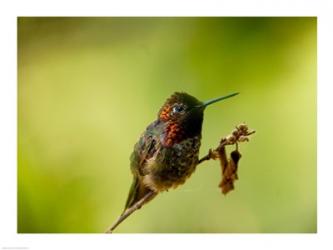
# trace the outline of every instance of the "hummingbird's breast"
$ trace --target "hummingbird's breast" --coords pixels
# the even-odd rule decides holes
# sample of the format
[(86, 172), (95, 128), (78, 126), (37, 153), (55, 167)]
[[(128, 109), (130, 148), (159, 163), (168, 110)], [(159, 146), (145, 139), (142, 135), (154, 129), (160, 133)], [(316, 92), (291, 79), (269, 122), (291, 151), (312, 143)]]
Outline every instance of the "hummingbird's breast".
[(183, 183), (189, 178), (194, 171), (198, 162), (199, 152), (201, 141), (201, 135), (196, 135), (196, 136), (187, 138), (181, 141), (170, 146), (169, 145), (165, 146), (161, 143), (159, 148), (156, 153), (151, 159), (147, 161), (146, 167), (148, 174), (144, 176), (143, 183), (150, 188), (156, 191), (162, 191), (167, 190), (170, 188), (174, 188)]

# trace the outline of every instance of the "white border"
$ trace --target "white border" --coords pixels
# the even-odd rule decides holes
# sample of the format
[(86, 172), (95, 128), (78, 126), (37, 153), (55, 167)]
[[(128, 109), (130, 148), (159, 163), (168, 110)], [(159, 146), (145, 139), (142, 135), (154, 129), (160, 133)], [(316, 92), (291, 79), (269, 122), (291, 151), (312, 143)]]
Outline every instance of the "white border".
[[(332, 170), (333, 166), (331, 154), (332, 132), (333, 125), (332, 120), (332, 87), (333, 81), (331, 72), (333, 68), (332, 59), (332, 20), (330, 16), (333, 12), (329, 1), (290, 0), (272, 1), (265, 0), (255, 1), (238, 0), (230, 1), (213, 0), (199, 1), (195, 0), (189, 1), (170, 0), (166, 1), (147, 0), (143, 1), (90, 1), (77, 1), (59, 0), (50, 2), (40, 1), (13, 1), (1, 6), (0, 39), (1, 70), (0, 93), (1, 120), (0, 149), (1, 155), (0, 190), (1, 194), (0, 231), (0, 247), (27, 247), (31, 249), (135, 249), (139, 248), (158, 249), (190, 248), (199, 249), (211, 247), (225, 249), (303, 249), (332, 249), (332, 215), (333, 211), (332, 200)], [(60, 15), (81, 16), (143, 16), (147, 15), (154, 16), (260, 16), (318, 16), (318, 187), (318, 234), (196, 234), (192, 235), (178, 234), (153, 235), (147, 234), (140, 235), (64, 234), (53, 235), (49, 234), (32, 234), (16, 235), (16, 201), (16, 95), (17, 91), (16, 78), (16, 16), (56, 16)]]

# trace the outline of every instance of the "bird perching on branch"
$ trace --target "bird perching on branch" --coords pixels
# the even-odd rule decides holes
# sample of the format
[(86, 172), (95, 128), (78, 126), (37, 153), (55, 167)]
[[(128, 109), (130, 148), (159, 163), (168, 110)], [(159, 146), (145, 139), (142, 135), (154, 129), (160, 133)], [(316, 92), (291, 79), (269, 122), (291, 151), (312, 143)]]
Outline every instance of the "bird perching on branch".
[(175, 188), (185, 182), (192, 174), (199, 163), (199, 151), (201, 143), (201, 135), (204, 112), (206, 108), (210, 105), (234, 96), (238, 93), (216, 98), (205, 102), (201, 102), (196, 98), (186, 93), (180, 93), (176, 92), (169, 98), (166, 101), (158, 113), (157, 119), (148, 126), (141, 136), (139, 140), (134, 146), (134, 150), (131, 156), (131, 171), (133, 175), (133, 182), (129, 192), (124, 211), (118, 219), (110, 228), (107, 232), (111, 233), (118, 225), (132, 213), (151, 200), (158, 194), (171, 188)]

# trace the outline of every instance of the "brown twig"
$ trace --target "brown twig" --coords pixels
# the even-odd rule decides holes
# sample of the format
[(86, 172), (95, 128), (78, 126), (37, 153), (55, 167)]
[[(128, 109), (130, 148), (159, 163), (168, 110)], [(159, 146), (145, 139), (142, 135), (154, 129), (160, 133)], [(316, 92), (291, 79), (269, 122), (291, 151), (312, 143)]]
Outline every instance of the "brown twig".
[[(241, 142), (249, 141), (249, 136), (256, 131), (249, 131), (248, 126), (244, 124), (241, 124), (233, 130), (231, 134), (221, 139), (219, 146), (214, 150), (209, 150), (208, 154), (199, 160), (198, 164), (208, 160), (214, 159), (219, 159), (221, 168), (222, 175), (222, 179), (219, 185), (221, 189), (223, 194), (227, 194), (230, 191), (234, 189), (234, 183), (238, 178), (237, 169), (238, 171), (238, 163), (241, 157), (241, 155), (238, 149), (238, 144)], [(229, 160), (225, 148), (228, 145), (236, 145), (236, 149), (231, 152)]]
[[(200, 164), (205, 161), (213, 159), (214, 160), (218, 158), (221, 158), (221, 155), (225, 155), (226, 154), (222, 152), (225, 151), (225, 146), (229, 145), (233, 145), (236, 144), (236, 148), (238, 151), (238, 143), (241, 142), (249, 141), (248, 135), (249, 136), (255, 133), (255, 130), (249, 131), (247, 124), (240, 124), (233, 130), (231, 134), (221, 139), (219, 146), (215, 149), (214, 150), (210, 149), (208, 153), (208, 154), (201, 158), (198, 162), (198, 164)], [(226, 161), (226, 156), (225, 159), (221, 159)]]

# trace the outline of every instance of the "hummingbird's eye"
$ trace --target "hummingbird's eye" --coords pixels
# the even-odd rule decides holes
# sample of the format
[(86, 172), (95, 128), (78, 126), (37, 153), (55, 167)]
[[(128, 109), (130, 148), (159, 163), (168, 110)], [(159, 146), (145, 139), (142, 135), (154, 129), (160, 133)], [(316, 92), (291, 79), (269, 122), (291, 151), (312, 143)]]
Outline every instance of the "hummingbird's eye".
[(184, 111), (184, 106), (180, 105), (175, 105), (172, 110), (172, 113), (180, 113)]

